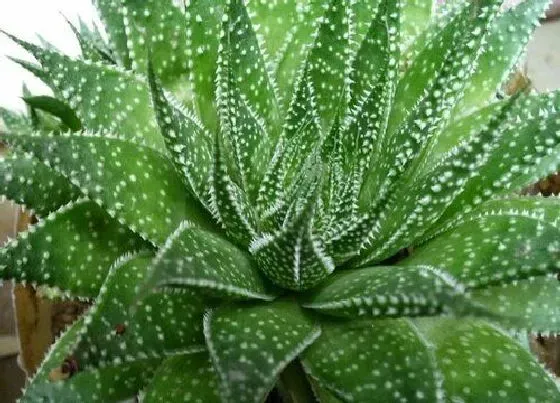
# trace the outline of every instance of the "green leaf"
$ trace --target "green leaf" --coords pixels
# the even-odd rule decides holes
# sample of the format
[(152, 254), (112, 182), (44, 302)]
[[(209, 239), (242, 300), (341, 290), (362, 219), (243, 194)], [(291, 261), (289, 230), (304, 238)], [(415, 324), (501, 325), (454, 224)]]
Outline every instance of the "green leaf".
[(177, 224), (185, 220), (204, 225), (207, 225), (207, 215), (193, 198), (189, 195), (171, 163), (163, 156), (150, 148), (139, 146), (114, 137), (85, 134), (67, 134), (69, 135), (44, 137), (34, 135), (30, 136), (5, 136), (9, 143), (31, 152), (40, 159), (45, 161), (58, 172), (69, 178), (71, 182), (80, 188), (82, 192), (107, 210), (110, 215), (117, 218), (143, 237), (156, 244), (163, 244), (168, 235), (175, 229)]
[(442, 270), (426, 266), (378, 266), (339, 272), (332, 275), (315, 291), (305, 299), (303, 306), (329, 315), (355, 318), (361, 316), (385, 317), (400, 316), (417, 316), (432, 315), (454, 311), (454, 304), (464, 292), (463, 287), (451, 276)]
[(413, 255), (400, 263), (404, 265), (427, 265), (445, 270), (467, 286), (478, 288), (493, 284), (498, 284), (535, 275), (542, 275), (559, 270), (558, 257), (560, 252), (559, 231), (557, 224), (560, 217), (558, 213), (560, 204), (558, 200), (549, 200), (528, 197), (517, 199), (489, 201), (471, 213), (465, 215), (441, 230), (434, 239), (415, 249)]
[(149, 359), (97, 369), (85, 370), (77, 362), (78, 372), (66, 380), (57, 380), (53, 376), (53, 370), (60, 374), (61, 363), (70, 356), (71, 350), (79, 335), (84, 323), (83, 319), (79, 319), (66, 330), (63, 334), (51, 347), (39, 369), (28, 384), (20, 401), (24, 403), (31, 403), (47, 401), (66, 402), (71, 402), (77, 399), (81, 402), (115, 402), (134, 397), (149, 381), (159, 361), (155, 359)]
[(189, 66), (196, 110), (205, 126), (213, 133), (217, 130), (218, 124), (215, 101), (216, 79), (216, 70), (220, 33), (222, 26), (222, 18), (225, 8), (225, 1), (207, 0), (190, 0), (186, 6), (185, 23), (189, 28), (187, 32), (187, 50), (189, 57)]
[[(352, 38), (351, 25), (351, 17), (352, 13), (349, 0), (337, 1), (332, 0), (325, 8), (325, 13), (318, 28), (314, 42), (307, 56), (305, 63), (305, 68), (301, 76), (297, 78), (296, 90), (293, 97), (288, 114), (288, 122), (297, 122), (304, 118), (308, 108), (314, 107), (318, 114), (318, 123), (323, 133), (328, 133), (334, 121), (340, 107), (345, 105), (344, 89), (348, 81), (351, 71), (350, 42)], [(309, 90), (309, 95), (304, 93)]]
[(96, 296), (114, 260), (124, 253), (147, 247), (146, 243), (106, 214), (101, 208), (91, 201), (82, 199), (64, 206), (24, 232), (20, 233), (16, 239), (9, 242), (0, 253), (0, 278), (56, 287), (75, 296), (92, 298)]
[(127, 42), (128, 42), (127, 28), (124, 22), (124, 9), (122, 6), (122, 0), (95, 0), (93, 1), (106, 28), (107, 33), (110, 40), (110, 45), (117, 57), (120, 65), (127, 69), (132, 68), (132, 61), (129, 54)]
[(560, 91), (537, 96), (521, 97), (519, 103), (499, 126), (501, 133), (488, 158), (480, 168), (477, 173), (469, 179), (458, 196), (446, 210), (438, 222), (443, 223), (462, 211), (468, 211), (474, 206), (490, 198), (493, 194), (508, 193), (512, 190), (510, 185), (516, 177), (527, 173), (543, 158), (552, 153), (554, 149), (560, 142)]
[(418, 401), (456, 401), (475, 402), (484, 401), (501, 402), (522, 401), (555, 402), (560, 396), (560, 392), (553, 378), (543, 370), (532, 355), (502, 331), (485, 322), (465, 319), (423, 318), (414, 320), (392, 319), (352, 323), (344, 322), (323, 325), (323, 334), (304, 354), (304, 364), (308, 372), (321, 386), (326, 388), (344, 401), (368, 401), (373, 394), (382, 402)]
[(533, 165), (526, 168), (523, 173), (515, 175), (517, 176), (512, 179), (508, 188), (511, 193), (517, 193), (524, 192), (528, 187), (537, 183), (548, 176), (560, 171), (560, 146), (555, 146), (548, 155), (536, 159)]
[(383, 207), (366, 241), (362, 242), (362, 247), (369, 251), (360, 261), (361, 265), (375, 261), (380, 261), (393, 255), (403, 248), (407, 247), (424, 234), (444, 213), (446, 209), (463, 190), (470, 178), (475, 177), (488, 160), (502, 139), (503, 131), (499, 124), (511, 117), (518, 97), (511, 98), (502, 108), (499, 114), (493, 117), (482, 131), (448, 153), (431, 171), (415, 176), (417, 172), (413, 171), (403, 177), (396, 187), (395, 192), (389, 195), (389, 200)]
[(83, 59), (92, 61), (93, 62), (103, 62), (109, 64), (115, 64), (112, 53), (104, 41), (96, 27), (93, 29), (89, 28), (81, 19), (79, 20), (80, 26), (80, 30), (71, 22), (68, 19), (67, 22), (77, 39), (79, 43)]
[(438, 137), (434, 139), (432, 147), (426, 154), (424, 164), (420, 167), (421, 171), (417, 175), (427, 172), (432, 169), (455, 148), (468, 141), (479, 133), (485, 130), (493, 117), (499, 116), (505, 105), (507, 104), (508, 100), (503, 100), (479, 109), (468, 115), (453, 121), (450, 124)]
[(193, 98), (192, 87), (189, 79), (189, 55), (187, 47), (187, 26), (185, 22), (185, 16), (183, 5), (175, 5), (173, 0), (147, 0), (143, 1), (127, 0), (120, 0), (122, 5), (125, 26), (127, 34), (127, 44), (130, 57), (132, 61), (132, 69), (145, 75), (148, 68), (148, 51), (150, 52), (155, 74), (173, 94), (187, 105), (191, 105)]
[(189, 401), (194, 398), (198, 401), (206, 403), (220, 403), (218, 391), (218, 380), (215, 371), (206, 351), (201, 353), (187, 354), (179, 354), (169, 358), (164, 361), (157, 370), (153, 379), (145, 392), (144, 403), (150, 403), (161, 402), (162, 400), (171, 401)]
[(209, 182), (212, 163), (211, 135), (193, 115), (176, 101), (168, 99), (150, 67), (148, 71), (149, 82), (157, 120), (168, 151), (173, 158), (173, 162), (177, 170), (182, 173), (188, 187), (191, 191), (204, 206), (208, 204)]
[(22, 113), (16, 112), (0, 107), (0, 133), (3, 133), (5, 131), (16, 134), (17, 133), (29, 133), (33, 131), (32, 124), (29, 118)]
[[(305, 62), (316, 35), (320, 20), (325, 11), (323, 2), (308, 0), (289, 0), (284, 2), (269, 2), (265, 3), (257, 2), (250, 2), (247, 6), (251, 12), (253, 23), (258, 35), (265, 37), (263, 41), (270, 54), (270, 63), (274, 71), (282, 105), (281, 110), (287, 112), (297, 79), (305, 66)], [(267, 22), (274, 18), (281, 19), (286, 22), (282, 24), (274, 24), (274, 29), (268, 29)], [(276, 40), (280, 30), (285, 30), (285, 34)], [(283, 41), (280, 45), (277, 40)], [(272, 49), (277, 49), (276, 53)]]
[(256, 220), (253, 212), (248, 202), (246, 195), (233, 180), (230, 172), (236, 168), (230, 169), (234, 163), (230, 162), (232, 156), (230, 152), (226, 152), (227, 147), (223, 147), (225, 142), (217, 134), (214, 148), (214, 162), (210, 195), (210, 200), (211, 210), (215, 219), (221, 225), (228, 237), (241, 246), (246, 247), (256, 235)]
[(221, 237), (203, 230), (191, 227), (186, 223), (182, 223), (168, 239), (165, 244), (159, 251), (148, 272), (146, 285), (151, 288), (173, 287), (198, 289), (213, 296), (269, 300), (275, 298), (270, 293), (257, 268), (252, 262), (249, 256)]
[(430, 30), (431, 34), (421, 40), (420, 44), (424, 46), (413, 59), (400, 80), (396, 89), (395, 102), (391, 115), (389, 128), (392, 133), (405, 119), (407, 115), (421, 99), (425, 91), (430, 90), (439, 73), (452, 53), (457, 56), (457, 49), (465, 38), (465, 31), (474, 29), (471, 19), (481, 2), (471, 3), (462, 2), (464, 7), (457, 10), (447, 19), (438, 19), (436, 24), (432, 26)]
[(398, 76), (400, 10), (397, 2), (382, 0), (376, 15), (372, 20), (368, 30), (354, 61), (350, 88), (351, 94), (349, 114), (342, 128), (343, 133), (341, 137), (343, 142), (341, 149), (345, 163), (346, 169), (356, 169), (359, 183), (354, 187), (361, 192), (360, 205), (365, 206), (371, 203), (377, 196), (371, 193), (376, 188), (372, 183), (372, 179), (375, 168), (371, 163), (376, 164), (386, 151), (382, 147), (386, 133), (388, 117), (393, 99)]
[(478, 304), (489, 312), (493, 320), (505, 327), (517, 330), (527, 330), (532, 332), (558, 334), (560, 330), (560, 285), (557, 276), (542, 276), (540, 277), (532, 277), (525, 280), (493, 286), (488, 288), (472, 290), (471, 295), (472, 301)]
[(413, 321), (421, 333), (431, 344), (443, 379), (442, 387), (446, 401), (466, 401), (473, 402), (486, 401), (507, 403), (515, 401), (554, 402), (560, 400), (560, 391), (555, 379), (542, 368), (531, 353), (499, 329), (483, 321), (447, 319), (431, 319), (427, 318)]
[[(137, 300), (137, 291), (144, 281), (153, 257), (151, 253), (123, 256), (115, 262), (109, 272), (94, 305), (84, 318), (85, 327), (80, 331), (80, 337), (72, 351), (73, 355), (84, 368), (112, 365), (151, 358), (162, 358), (167, 355), (180, 352), (198, 351), (203, 348), (203, 339), (201, 321), (205, 306), (202, 300), (190, 291), (168, 294), (162, 293), (152, 294), (140, 301)], [(134, 303), (135, 308), (132, 315), (130, 311)]]
[(69, 402), (78, 401), (87, 403), (92, 402), (120, 402), (130, 399), (134, 399), (140, 391), (148, 385), (159, 362), (157, 359), (146, 359), (130, 363), (108, 366), (79, 372), (66, 381), (52, 382), (44, 382), (30, 390), (20, 401), (23, 403), (48, 401), (57, 402)]
[(435, 7), (435, 0), (407, 0), (402, 3), (402, 8), (401, 13), (402, 17), (401, 28), (401, 38), (402, 44), (406, 47), (411, 44), (420, 33), (428, 27), (433, 15)]
[(0, 194), (32, 211), (39, 216), (44, 216), (70, 202), (79, 198), (81, 194), (79, 189), (70, 183), (67, 178), (57, 173), (28, 153), (10, 152), (7, 156), (0, 156)]
[[(232, 163), (227, 165), (230, 169), (230, 175), (238, 177), (237, 184), (253, 202), (256, 198), (258, 188), (261, 182), (271, 156), (275, 144), (277, 113), (278, 106), (273, 99), (271, 104), (259, 105), (247, 95), (248, 90), (255, 91), (255, 96), (265, 90), (258, 87), (257, 83), (266, 82), (269, 73), (262, 67), (258, 67), (261, 56), (257, 54), (252, 56), (256, 64), (258, 72), (253, 72), (248, 68), (236, 65), (242, 60), (246, 63), (252, 62), (248, 56), (252, 48), (256, 50), (256, 45), (250, 40), (255, 33), (248, 31), (243, 35), (249, 37), (247, 47), (238, 49), (230, 44), (241, 39), (234, 36), (230, 38), (226, 37), (222, 38), (223, 51), (220, 55), (218, 70), (218, 93), (221, 139), (227, 145), (224, 149)], [(239, 35), (241, 30), (237, 25), (249, 24), (242, 17), (238, 17), (240, 21), (235, 25), (228, 28)], [(243, 74), (250, 74), (255, 81), (247, 89), (244, 83), (248, 80)], [(269, 83), (270, 91), (274, 90), (273, 83)], [(265, 92), (262, 96), (276, 96)], [(269, 115), (259, 115), (265, 112)], [(267, 119), (269, 124), (267, 129)]]
[(475, 72), (468, 82), (463, 98), (455, 107), (455, 114), (464, 115), (473, 109), (477, 109), (490, 101), (494, 100), (497, 92), (519, 60), (531, 37), (534, 30), (539, 25), (539, 18), (543, 16), (550, 3), (550, 0), (526, 0), (506, 11), (495, 20), (486, 39), (486, 44), (483, 52), (478, 61), (478, 65)]
[(321, 182), (320, 173), (303, 171), (303, 181), (300, 185), (300, 190), (289, 207), (282, 226), (273, 233), (264, 233), (252, 242), (250, 249), (260, 267), (269, 279), (282, 287), (294, 290), (302, 290), (314, 286), (335, 270), (333, 259), (325, 251), (325, 246), (313, 227), (313, 216), (317, 206)]
[(435, 43), (430, 44), (414, 61), (413, 65), (399, 82), (395, 96), (395, 100), (389, 121), (388, 133), (383, 142), (381, 158), (377, 161), (366, 182), (370, 194), (377, 195), (368, 204), (374, 206), (387, 195), (395, 183), (403, 174), (414, 175), (425, 160), (425, 153), (432, 148), (433, 143), (449, 121), (451, 109), (462, 96), (466, 82), (472, 74), (479, 55), (478, 48), (483, 41), (489, 25), (499, 9), (500, 0), (484, 0), (477, 2), (468, 2), (461, 13), (445, 27), (441, 33), (434, 38)]
[(164, 141), (158, 130), (153, 110), (151, 105), (147, 83), (131, 73), (104, 64), (72, 59), (67, 56), (38, 47), (11, 36), (9, 37), (32, 54), (41, 64), (42, 68), (38, 69), (27, 64), (22, 65), (35, 74), (49, 85), (57, 97), (63, 98), (76, 113), (82, 124), (88, 131), (112, 134), (117, 134), (140, 144), (148, 146), (160, 151), (165, 151)]
[(33, 97), (24, 97), (23, 100), (32, 107), (45, 111), (58, 118), (72, 131), (79, 131), (82, 127), (80, 119), (76, 115), (74, 111), (66, 104), (55, 98), (47, 96), (35, 96)]
[(254, 30), (243, 0), (229, 0), (223, 19), (222, 34), (217, 63), (217, 100), (222, 125), (221, 130), (227, 130), (231, 97), (231, 85), (235, 82), (235, 88), (251, 108), (268, 123), (271, 130), (276, 128), (280, 117), (279, 102), (275, 81), (264, 57), (264, 50)]
[(323, 325), (323, 332), (317, 341), (304, 352), (303, 357), (304, 366), (309, 375), (317, 381), (320, 386), (327, 389), (343, 401), (370, 401), (373, 395), (377, 401), (384, 402), (417, 401), (438, 402), (443, 401), (440, 388), (440, 376), (437, 365), (426, 341), (418, 333), (414, 325), (409, 321), (401, 319), (387, 319), (368, 322), (336, 322)]
[(210, 356), (220, 381), (220, 394), (223, 401), (261, 402), (273, 386), (277, 377), (286, 365), (296, 357), (319, 336), (321, 330), (307, 319), (296, 304), (286, 301), (279, 301), (268, 304), (228, 306), (223, 306), (207, 312), (204, 317), (204, 332)]

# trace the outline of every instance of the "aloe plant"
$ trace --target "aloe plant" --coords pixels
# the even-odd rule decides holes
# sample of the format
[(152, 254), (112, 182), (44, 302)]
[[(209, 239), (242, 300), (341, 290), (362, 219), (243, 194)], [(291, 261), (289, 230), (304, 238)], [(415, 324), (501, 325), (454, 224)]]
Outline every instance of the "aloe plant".
[(530, 0), (504, 12), (500, 0), (456, 1), (437, 6), (428, 0), (315, 1), (169, 0), (96, 0), (109, 39), (84, 24), (74, 28), (84, 55), (71, 59), (47, 44), (41, 47), (12, 37), (35, 57), (37, 63), (15, 60), (51, 86), (54, 96), (25, 97), (34, 118), (2, 109), (3, 137), (11, 152), (1, 160), (1, 194), (35, 213), (39, 221), (6, 245), (0, 256), (0, 275), (3, 279), (57, 288), (66, 297), (91, 300), (92, 308), (59, 338), (26, 388), (22, 401), (116, 401), (138, 397), (144, 401), (251, 402), (273, 401), (440, 402), (560, 402), (558, 383), (516, 338), (525, 332), (560, 333), (560, 290), (558, 280), (560, 249), (560, 202), (555, 198), (519, 195), (526, 186), (556, 170), (560, 161), (560, 93), (521, 92), (508, 96), (502, 92), (549, 0)]

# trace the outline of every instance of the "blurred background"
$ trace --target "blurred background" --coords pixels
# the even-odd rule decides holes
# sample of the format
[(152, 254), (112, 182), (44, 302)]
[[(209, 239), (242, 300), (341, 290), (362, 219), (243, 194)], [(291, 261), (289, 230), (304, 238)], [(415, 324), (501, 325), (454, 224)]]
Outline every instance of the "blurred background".
[[(24, 384), (25, 374), (21, 367), (31, 369), (42, 359), (45, 350), (63, 327), (83, 311), (88, 306), (69, 302), (52, 302), (40, 297), (31, 287), (17, 287), (14, 291), (11, 284), (4, 284), (0, 289), (0, 402), (10, 403), (15, 400)], [(78, 15), (88, 24), (99, 22), (90, 0), (0, 0), (0, 28), (21, 38), (34, 42), (47, 41), (68, 55), (78, 55), (79, 47), (65, 19), (78, 24)], [(529, 47), (526, 60), (521, 67), (537, 90), (547, 90), (560, 89), (560, 0), (555, 0), (555, 4), (537, 31)], [(28, 54), (4, 36), (0, 36), (0, 106), (24, 111), (25, 106), (20, 97), (24, 82), (35, 96), (48, 94), (49, 90), (37, 79), (9, 59), (6, 55), (27, 60), (32, 60)], [(0, 202), (0, 244), (26, 226), (31, 218), (10, 202)], [(531, 340), (532, 347), (551, 368), (560, 368), (560, 343), (554, 338), (537, 337)], [(532, 191), (547, 194), (560, 193), (560, 176), (552, 176), (535, 185)], [(21, 343), (25, 345), (26, 355), (18, 357), (18, 333), (21, 337)], [(14, 298), (17, 302), (20, 320), (17, 326), (12, 308)], [(521, 0), (507, 0), (509, 6)], [(37, 36), (38, 31), (43, 37)]]

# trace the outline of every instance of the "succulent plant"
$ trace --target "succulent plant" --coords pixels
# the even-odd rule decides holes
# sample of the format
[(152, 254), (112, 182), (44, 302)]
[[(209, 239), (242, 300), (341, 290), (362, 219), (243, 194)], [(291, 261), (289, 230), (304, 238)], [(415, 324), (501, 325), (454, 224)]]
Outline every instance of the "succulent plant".
[(521, 195), (524, 188), (557, 169), (560, 162), (560, 93), (502, 92), (549, 0), (529, 0), (505, 12), (499, 0), (455, 1), (436, 6), (432, 0), (273, 0), (190, 0), (96, 0), (108, 38), (83, 24), (74, 28), (84, 54), (79, 58), (66, 57), (46, 42), (41, 47), (12, 37), (35, 57), (37, 63), (16, 61), (49, 84), (54, 96), (26, 97), (31, 116), (1, 110), (4, 140), (12, 150), (0, 162), (1, 194), (33, 211), (39, 221), (6, 245), (0, 256), (0, 278), (56, 288), (65, 296), (93, 301), (92, 308), (58, 339), (27, 387), (22, 401), (116, 401), (138, 397), (144, 401), (247, 402), (275, 401), (438, 402), (559, 402), (559, 385), (518, 340), (524, 332), (560, 333), (560, 202), (555, 198)]

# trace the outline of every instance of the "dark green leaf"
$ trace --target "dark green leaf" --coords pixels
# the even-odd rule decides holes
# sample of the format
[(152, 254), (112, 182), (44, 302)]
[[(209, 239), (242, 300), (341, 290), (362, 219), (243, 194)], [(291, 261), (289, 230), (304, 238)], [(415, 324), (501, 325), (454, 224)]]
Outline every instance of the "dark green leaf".
[[(218, 58), (217, 83), (217, 100), (222, 126), (221, 130), (227, 130), (230, 112), (232, 91), (239, 91), (239, 95), (243, 98), (252, 109), (268, 123), (271, 130), (276, 129), (280, 116), (279, 101), (273, 76), (263, 56), (262, 44), (258, 40), (243, 0), (229, 0), (223, 20), (222, 33)], [(231, 88), (234, 82), (235, 88)]]
[(415, 249), (413, 255), (401, 263), (407, 265), (427, 265), (447, 271), (468, 287), (483, 287), (490, 284), (497, 284), (534, 275), (542, 275), (560, 270), (559, 260), (560, 248), (558, 221), (560, 208), (560, 202), (556, 199), (547, 199), (528, 197), (489, 201), (470, 213), (464, 215), (432, 235), (438, 235), (434, 239)]
[(69, 182), (67, 178), (57, 173), (46, 165), (33, 157), (31, 154), (12, 152), (8, 155), (0, 157), (0, 194), (32, 211), (42, 217), (81, 196), (80, 190)]
[(164, 361), (157, 370), (154, 378), (146, 390), (144, 400), (145, 403), (152, 403), (165, 401), (180, 402), (187, 402), (193, 400), (206, 403), (220, 403), (218, 391), (218, 380), (215, 371), (206, 351), (201, 353), (185, 354), (179, 354), (169, 358)]
[(41, 62), (42, 68), (38, 69), (27, 64), (22, 65), (37, 75), (51, 87), (57, 96), (63, 98), (76, 113), (82, 124), (88, 131), (112, 134), (117, 134), (140, 144), (148, 146), (160, 151), (164, 151), (165, 147), (163, 139), (159, 132), (150, 100), (148, 86), (144, 81), (133, 74), (108, 65), (79, 60), (74, 60), (64, 55), (43, 49), (13, 37), (11, 38), (31, 53), (37, 59)]
[(31, 152), (40, 159), (45, 161), (58, 172), (69, 178), (81, 191), (107, 210), (111, 216), (117, 218), (143, 237), (156, 244), (162, 244), (179, 223), (186, 220), (196, 223), (207, 223), (207, 214), (188, 193), (171, 163), (163, 156), (150, 148), (139, 146), (114, 137), (80, 134), (46, 137), (36, 136), (5, 136), (9, 143)]
[(80, 119), (76, 115), (74, 111), (65, 103), (55, 98), (47, 96), (35, 96), (33, 97), (25, 97), (23, 98), (26, 103), (32, 107), (45, 111), (60, 119), (66, 126), (73, 131), (79, 131), (82, 127)]
[(463, 287), (452, 276), (441, 270), (427, 266), (409, 266), (405, 267), (391, 266), (378, 266), (374, 267), (340, 272), (331, 276), (315, 291), (304, 301), (304, 306), (330, 315), (348, 317), (369, 316), (378, 317), (435, 315), (440, 313), (453, 311), (453, 305), (464, 292)]
[(236, 298), (254, 298), (268, 300), (274, 298), (268, 291), (259, 271), (252, 262), (249, 256), (221, 237), (203, 230), (193, 228), (184, 223), (169, 237), (165, 244), (159, 251), (148, 273), (146, 285), (151, 288), (173, 287), (199, 289), (211, 295), (223, 296), (232, 296)]
[(525, 280), (493, 286), (488, 288), (472, 290), (471, 295), (472, 301), (488, 311), (494, 320), (505, 327), (517, 330), (527, 330), (533, 333), (556, 334), (560, 333), (560, 283), (556, 275), (550, 276), (532, 277)]
[[(316, 109), (318, 116), (318, 124), (321, 128), (323, 133), (328, 133), (334, 121), (340, 107), (345, 105), (344, 89), (348, 82), (351, 70), (351, 57), (349, 44), (352, 39), (351, 24), (351, 14), (350, 1), (346, 0), (339, 1), (331, 0), (319, 26), (314, 43), (308, 54), (302, 76), (298, 78), (297, 87), (288, 112), (288, 122), (297, 122), (304, 118), (308, 108)], [(307, 90), (310, 94), (305, 94)]]
[(125, 227), (109, 217), (99, 206), (88, 200), (81, 200), (64, 206), (18, 236), (15, 240), (8, 242), (0, 254), (0, 278), (56, 287), (75, 296), (92, 298), (96, 296), (114, 260), (127, 251), (133, 252), (148, 245)]
[(369, 322), (345, 322), (324, 324), (322, 336), (303, 353), (304, 366), (311, 377), (317, 380), (318, 384), (330, 391), (343, 401), (368, 402), (374, 395), (376, 401), (389, 403), (405, 401), (418, 402), (443, 402), (439, 385), (441, 381), (437, 365), (426, 341), (419, 335), (415, 326), (409, 321), (401, 319), (389, 319)]
[(495, 20), (486, 39), (486, 44), (483, 52), (478, 61), (478, 65), (466, 88), (463, 98), (455, 107), (455, 113), (462, 116), (466, 112), (479, 108), (490, 101), (494, 100), (497, 92), (519, 60), (531, 37), (534, 30), (539, 23), (539, 19), (550, 4), (550, 0), (526, 0), (506, 11)]
[(173, 161), (177, 170), (182, 173), (187, 186), (203, 205), (208, 205), (209, 184), (212, 162), (211, 135), (191, 113), (180, 105), (178, 101), (171, 100), (167, 98), (157, 79), (153, 73), (151, 66), (148, 70), (149, 80), (155, 112), (159, 126), (169, 153), (173, 157)]
[(555, 402), (560, 400), (560, 391), (555, 379), (542, 368), (533, 355), (501, 330), (483, 321), (447, 319), (419, 319), (414, 321), (421, 335), (430, 343), (442, 377), (442, 387), (446, 401), (484, 402), (509, 403), (513, 401), (526, 402)]
[(193, 101), (192, 85), (189, 79), (189, 53), (187, 47), (187, 27), (183, 5), (176, 5), (173, 0), (120, 0), (122, 9), (127, 36), (127, 44), (134, 71), (146, 74), (148, 67), (148, 51), (150, 52), (155, 74), (174, 95), (189, 107)]
[(203, 123), (212, 132), (216, 132), (218, 125), (218, 119), (216, 111), (215, 97), (216, 67), (217, 62), (220, 33), (222, 26), (222, 17), (225, 7), (225, 1), (207, 0), (190, 0), (186, 6), (185, 23), (189, 28), (187, 32), (187, 50), (189, 57), (189, 66), (194, 95), (195, 107)]
[(308, 320), (295, 303), (284, 301), (278, 301), (269, 304), (253, 305), (223, 306), (206, 313), (204, 319), (204, 331), (209, 352), (215, 369), (220, 380), (220, 393), (223, 401), (261, 402), (273, 386), (277, 377), (286, 365), (296, 357), (319, 336), (321, 330)]
[[(144, 281), (153, 256), (150, 252), (141, 254), (124, 256), (113, 264), (97, 298), (95, 304), (84, 318), (85, 327), (80, 331), (80, 338), (71, 352), (83, 368), (97, 367), (153, 358), (162, 358), (167, 355), (179, 352), (199, 351), (203, 349), (202, 318), (204, 307), (202, 300), (190, 291), (169, 294), (161, 293), (152, 294), (137, 302), (137, 291)], [(135, 309), (131, 315), (131, 307), (134, 303)]]
[(282, 226), (273, 233), (264, 233), (253, 241), (251, 245), (251, 250), (260, 267), (270, 280), (283, 287), (295, 290), (300, 290), (312, 287), (325, 278), (334, 271), (334, 263), (331, 257), (327, 255), (323, 242), (316, 233), (313, 227), (313, 216), (317, 206), (318, 193), (320, 189), (320, 174), (302, 170), (303, 181), (300, 185), (300, 189), (288, 209)]
[(230, 238), (241, 246), (246, 247), (256, 235), (256, 219), (250, 206), (246, 195), (243, 191), (233, 180), (231, 176), (231, 172), (238, 173), (235, 168), (231, 169), (236, 162), (230, 162), (233, 156), (233, 152), (227, 152), (227, 143), (220, 138), (217, 138), (214, 147), (214, 164), (212, 172), (212, 185), (210, 196), (211, 210), (215, 218), (220, 224)]
[(481, 166), (476, 175), (471, 176), (458, 196), (446, 210), (438, 222), (443, 223), (462, 211), (468, 211), (474, 206), (490, 198), (493, 194), (508, 193), (512, 190), (510, 185), (516, 178), (530, 171), (540, 160), (553, 152), (554, 148), (560, 144), (560, 108), (560, 91), (536, 96), (521, 97), (519, 103), (501, 123), (498, 129), (501, 133), (488, 157)]
[(97, 8), (102, 21), (104, 22), (110, 41), (110, 46), (117, 56), (119, 61), (122, 66), (128, 69), (132, 68), (132, 61), (129, 55), (127, 29), (124, 22), (124, 10), (121, 0), (93, 0)]

